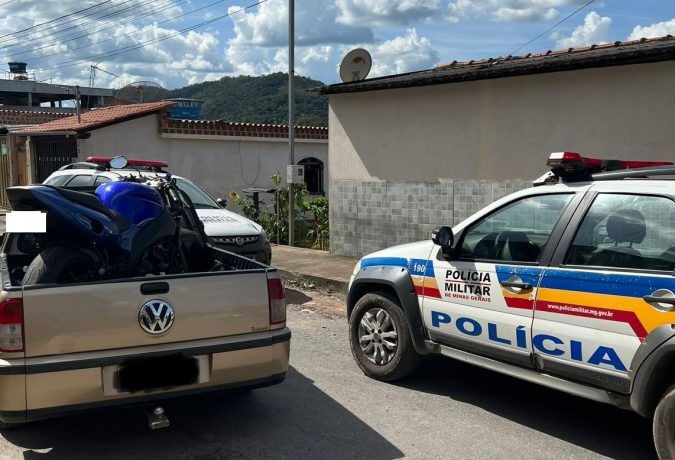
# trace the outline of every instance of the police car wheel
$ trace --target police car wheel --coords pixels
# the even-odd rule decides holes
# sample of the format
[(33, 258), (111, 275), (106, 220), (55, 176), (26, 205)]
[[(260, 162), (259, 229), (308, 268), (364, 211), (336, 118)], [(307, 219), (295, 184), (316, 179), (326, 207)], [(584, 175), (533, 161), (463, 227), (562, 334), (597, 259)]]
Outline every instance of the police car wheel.
[(402, 309), (395, 301), (382, 294), (369, 293), (363, 296), (356, 304), (349, 320), (351, 350), (354, 357), (361, 370), (369, 377), (383, 381), (394, 381), (405, 377), (415, 370), (419, 362), (420, 357), (414, 350), (408, 327), (408, 322)]
[(675, 385), (672, 385), (664, 394), (656, 408), (653, 421), (653, 431), (654, 441), (657, 453), (660, 459), (671, 459), (675, 458)]

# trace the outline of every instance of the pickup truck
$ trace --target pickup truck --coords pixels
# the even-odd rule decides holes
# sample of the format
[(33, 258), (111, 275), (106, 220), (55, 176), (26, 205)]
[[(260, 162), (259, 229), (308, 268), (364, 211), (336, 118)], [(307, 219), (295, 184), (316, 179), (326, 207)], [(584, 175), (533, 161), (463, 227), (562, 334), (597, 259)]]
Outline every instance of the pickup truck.
[(111, 278), (62, 283), (26, 283), (24, 274), (35, 258), (44, 253), (55, 233), (49, 225), (46, 233), (5, 233), (0, 252), (0, 429), (27, 422), (99, 407), (134, 404), (210, 391), (250, 388), (280, 383), (287, 373), (291, 332), (287, 329), (284, 290), (278, 270), (212, 246), (206, 247), (218, 270)]

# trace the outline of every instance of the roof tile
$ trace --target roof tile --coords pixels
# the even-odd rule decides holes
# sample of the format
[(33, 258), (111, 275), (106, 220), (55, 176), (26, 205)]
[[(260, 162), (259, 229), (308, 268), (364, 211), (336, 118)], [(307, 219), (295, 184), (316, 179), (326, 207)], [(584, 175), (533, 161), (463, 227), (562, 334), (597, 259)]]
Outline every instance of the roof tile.
[(166, 111), (173, 106), (176, 102), (166, 101), (159, 102), (123, 105), (102, 108), (89, 111), (81, 114), (79, 124), (76, 116), (63, 118), (24, 129), (21, 133), (44, 133), (64, 131), (82, 131), (94, 129), (102, 126), (123, 121), (155, 112)]

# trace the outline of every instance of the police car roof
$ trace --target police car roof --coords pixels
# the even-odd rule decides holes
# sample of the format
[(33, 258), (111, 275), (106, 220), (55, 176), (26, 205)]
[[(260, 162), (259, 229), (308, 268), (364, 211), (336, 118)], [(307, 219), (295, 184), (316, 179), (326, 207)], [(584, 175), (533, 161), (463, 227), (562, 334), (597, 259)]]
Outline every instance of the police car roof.
[[(162, 177), (167, 173), (163, 171), (135, 170), (130, 168), (120, 169), (112, 169), (108, 170), (104, 169), (86, 168), (81, 168), (79, 169), (60, 169), (51, 174), (55, 176), (68, 175), (106, 175), (106, 173), (112, 173), (117, 177), (121, 177), (129, 174), (140, 175), (144, 177)], [(172, 177), (179, 179), (186, 179), (183, 177), (178, 175), (172, 174)]]

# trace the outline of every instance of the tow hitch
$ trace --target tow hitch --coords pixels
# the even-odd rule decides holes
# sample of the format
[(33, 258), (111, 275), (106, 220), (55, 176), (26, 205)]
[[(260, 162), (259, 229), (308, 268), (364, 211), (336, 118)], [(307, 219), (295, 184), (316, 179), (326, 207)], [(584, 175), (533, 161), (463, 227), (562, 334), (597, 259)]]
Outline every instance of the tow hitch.
[(163, 407), (159, 406), (152, 411), (146, 410), (146, 415), (148, 418), (148, 424), (150, 429), (159, 429), (168, 427), (170, 424), (170, 422), (164, 411)]

